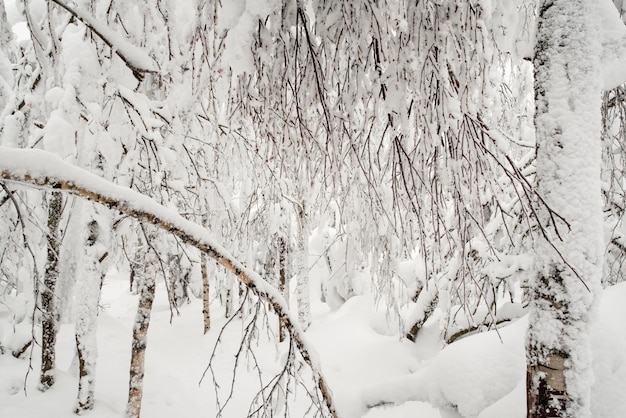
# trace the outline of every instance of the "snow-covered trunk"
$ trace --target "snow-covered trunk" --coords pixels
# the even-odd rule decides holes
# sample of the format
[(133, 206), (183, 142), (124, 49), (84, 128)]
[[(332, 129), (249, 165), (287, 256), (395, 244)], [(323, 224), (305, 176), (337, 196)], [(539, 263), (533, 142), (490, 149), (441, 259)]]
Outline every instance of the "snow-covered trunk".
[(304, 208), (298, 211), (299, 237), (297, 244), (295, 258), (296, 292), (298, 311), (298, 319), (301, 326), (306, 330), (310, 324), (311, 320), (310, 299), (309, 268), (308, 264), (309, 250), (308, 240), (309, 238), (309, 229)]
[(59, 273), (58, 257), (60, 248), (60, 240), (58, 229), (62, 214), (63, 198), (61, 192), (52, 192), (49, 199), (48, 213), (47, 254), (43, 283), (43, 286), (40, 291), (42, 317), (41, 318), (42, 332), (41, 349), (42, 357), (40, 381), (40, 390), (44, 391), (50, 388), (54, 384), (55, 378), (54, 374), (55, 362), (55, 349), (57, 329), (57, 313), (55, 299), (55, 289)]
[(189, 303), (189, 289), (188, 289), (190, 274), (190, 266), (184, 252), (179, 252), (177, 253), (173, 251), (167, 257), (168, 272), (167, 277), (169, 292), (170, 306), (176, 309), (180, 308), (185, 302)]
[(139, 299), (138, 306), (133, 328), (132, 345), (129, 382), (129, 392), (126, 410), (126, 416), (130, 418), (136, 418), (140, 417), (141, 406), (143, 391), (143, 384), (145, 356), (147, 344), (147, 335), (150, 322), (152, 308), (155, 292), (156, 283), (154, 274), (151, 274), (151, 269), (144, 269), (141, 274), (135, 277), (139, 292)]
[(104, 276), (102, 264), (108, 255), (106, 248), (101, 242), (103, 233), (99, 222), (91, 217), (85, 225), (85, 237), (84, 242), (85, 246), (82, 264), (83, 268), (76, 284), (76, 310), (77, 318), (75, 326), (75, 335), (77, 352), (79, 364), (79, 383), (77, 400), (75, 411), (78, 415), (84, 411), (92, 409), (94, 404), (95, 380), (95, 374), (97, 355), (96, 333), (97, 327), (98, 306), (100, 298), (102, 283)]
[(598, 64), (600, 47), (593, 25), (594, 2), (587, 0), (552, 0), (541, 4), (534, 62), (536, 111), (535, 122), (537, 143), (536, 154), (537, 198), (534, 204), (542, 230), (536, 235), (537, 241), (534, 245), (537, 271), (530, 281), (530, 311), (527, 341), (527, 417), (590, 417), (590, 388), (593, 380), (589, 332), (590, 315), (595, 293), (599, 290), (602, 269), (603, 237), (600, 173), (601, 162), (600, 115), (602, 82)]
[(202, 289), (203, 310), (202, 311), (203, 315), (204, 333), (205, 335), (210, 329), (211, 322), (210, 317), (210, 293), (209, 280), (207, 268), (207, 255), (203, 252), (201, 255), (201, 267)]
[(429, 286), (424, 287), (421, 281), (418, 287), (416, 304), (409, 318), (408, 322), (411, 326), (405, 336), (410, 340), (414, 342), (416, 339), (418, 334), (437, 307), (439, 294), (434, 281), (430, 281)]

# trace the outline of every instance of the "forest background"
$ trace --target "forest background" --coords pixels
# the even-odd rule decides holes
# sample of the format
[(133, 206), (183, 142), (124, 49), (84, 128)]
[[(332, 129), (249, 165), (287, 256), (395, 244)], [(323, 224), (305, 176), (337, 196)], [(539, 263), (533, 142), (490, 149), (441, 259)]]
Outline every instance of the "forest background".
[[(250, 416), (357, 416), (434, 405), (436, 414), (479, 416), (513, 393), (515, 410), (529, 416), (617, 416), (626, 409), (597, 395), (622, 376), (624, 346), (614, 327), (619, 308), (624, 256), (624, 95), (626, 32), (621, 1), (418, 1), (386, 0), (144, 1), (0, 1), (0, 209), (2, 213), (0, 253), (0, 364), (9, 370), (1, 408), (24, 407), (25, 392), (43, 406), (60, 381), (66, 393), (77, 380), (79, 394), (69, 412), (140, 416), (147, 363), (158, 370), (163, 364), (149, 359), (150, 351), (176, 346), (165, 338), (155, 348), (146, 338), (155, 321), (191, 324), (189, 317), (203, 319), (195, 334), (185, 324), (186, 346), (203, 346), (183, 362), (211, 376), (212, 406), (176, 405), (191, 415), (242, 416), (228, 409), (244, 406)], [(112, 337), (109, 350), (120, 350), (112, 369), (126, 371), (127, 391), (111, 383), (102, 394), (124, 391), (127, 403), (99, 407), (95, 382), (108, 372), (97, 351), (114, 311), (127, 322), (128, 337)], [(385, 364), (353, 390), (356, 380), (335, 371), (355, 362)], [(482, 363), (468, 354), (478, 349), (493, 355), (494, 363)], [(603, 363), (598, 356), (598, 339), (609, 339)], [(134, 302), (133, 319), (115, 304)], [(235, 349), (226, 362), (219, 355), (223, 346)], [(69, 349), (73, 353), (62, 370), (57, 364)], [(493, 371), (477, 381), (467, 376)], [(22, 390), (36, 385), (43, 395)], [(12, 28), (29, 35), (18, 40)], [(605, 287), (607, 307), (599, 303)], [(29, 370), (25, 384), (15, 382)], [(352, 318), (343, 329), (341, 316)]]

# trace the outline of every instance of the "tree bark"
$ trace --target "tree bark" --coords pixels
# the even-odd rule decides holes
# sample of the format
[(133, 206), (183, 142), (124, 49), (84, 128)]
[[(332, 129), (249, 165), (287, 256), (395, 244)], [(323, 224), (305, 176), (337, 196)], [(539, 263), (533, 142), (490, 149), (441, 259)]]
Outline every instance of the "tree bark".
[(143, 382), (145, 367), (145, 355), (147, 344), (147, 337), (155, 291), (155, 277), (151, 274), (147, 274), (137, 278), (141, 281), (140, 286), (138, 306), (133, 329), (129, 384), (129, 393), (126, 412), (126, 416), (130, 418), (139, 418), (140, 416), (143, 391)]
[(76, 287), (77, 305), (77, 320), (75, 328), (75, 336), (77, 352), (79, 363), (79, 383), (77, 400), (75, 411), (79, 415), (84, 411), (92, 409), (94, 404), (96, 362), (97, 358), (97, 343), (96, 339), (98, 307), (104, 275), (101, 264), (107, 256), (106, 247), (101, 244), (102, 237), (98, 222), (92, 219), (86, 225), (85, 251), (83, 257), (84, 268), (81, 279), (77, 281)]
[[(286, 252), (288, 251), (285, 239), (280, 235), (276, 240), (276, 250), (278, 253), (278, 260), (277, 258), (278, 265), (279, 281), (278, 288), (281, 295), (289, 302), (288, 277), (287, 279), (286, 264), (287, 256)], [(280, 316), (278, 320), (279, 334), (279, 342), (283, 342), (286, 336), (284, 327)]]
[(224, 312), (225, 318), (230, 318), (232, 314), (233, 307), (232, 294), (230, 283), (226, 283), (222, 285), (226, 287), (220, 292), (222, 305), (224, 306)]
[(46, 391), (54, 384), (55, 380), (54, 367), (55, 369), (55, 349), (57, 329), (57, 314), (55, 296), (55, 288), (59, 272), (59, 268), (58, 264), (59, 258), (60, 244), (58, 230), (59, 225), (62, 214), (62, 207), (63, 199), (60, 191), (51, 192), (48, 211), (47, 257), (43, 282), (43, 287), (40, 293), (41, 301), (42, 323), (42, 339), (41, 344), (42, 360), (39, 390)]
[(411, 320), (412, 324), (405, 337), (414, 343), (419, 332), (435, 310), (439, 300), (438, 290), (432, 281), (429, 285), (428, 289), (422, 289), (416, 302), (415, 312), (412, 316)]
[(203, 308), (202, 313), (203, 313), (204, 333), (205, 335), (210, 329), (211, 324), (210, 313), (210, 293), (209, 280), (207, 268), (207, 258), (205, 253), (201, 253), (201, 265), (202, 287)]
[(309, 236), (308, 219), (307, 221), (304, 204), (298, 211), (299, 229), (299, 237), (295, 254), (296, 292), (298, 312), (298, 319), (301, 326), (306, 330), (310, 324), (311, 320), (310, 303), (309, 262), (308, 264), (309, 250), (308, 242)]
[(535, 82), (536, 173), (537, 191), (534, 208), (539, 226), (537, 241), (534, 245), (536, 265), (536, 273), (529, 282), (530, 302), (529, 326), (527, 338), (527, 414), (528, 418), (563, 417), (590, 418), (591, 355), (588, 324), (595, 292), (599, 290), (602, 270), (603, 226), (600, 174), (601, 162), (601, 78), (599, 54), (601, 49), (596, 28), (592, 24), (595, 4), (589, 0), (548, 0), (541, 5), (534, 62)]

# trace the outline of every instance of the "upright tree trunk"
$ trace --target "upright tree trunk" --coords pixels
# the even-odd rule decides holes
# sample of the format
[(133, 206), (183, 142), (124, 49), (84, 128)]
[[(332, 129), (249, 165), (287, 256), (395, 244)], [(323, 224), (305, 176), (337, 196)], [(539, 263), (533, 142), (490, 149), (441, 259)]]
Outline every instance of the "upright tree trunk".
[(232, 314), (233, 306), (233, 297), (231, 287), (231, 283), (222, 283), (223, 288), (224, 287), (220, 293), (220, 300), (225, 310), (225, 318), (229, 318)]
[(77, 400), (75, 410), (77, 414), (93, 408), (95, 387), (95, 374), (97, 355), (97, 346), (96, 339), (98, 308), (104, 275), (102, 264), (108, 254), (105, 247), (101, 243), (102, 238), (100, 227), (97, 221), (91, 219), (86, 226), (85, 252), (83, 261), (84, 269), (76, 285), (77, 307), (77, 320), (75, 328), (75, 335), (77, 352), (79, 363), (79, 384)]
[(45, 391), (53, 385), (55, 380), (54, 370), (55, 366), (55, 350), (57, 327), (57, 314), (55, 300), (55, 288), (59, 272), (58, 260), (60, 247), (60, 241), (58, 231), (59, 224), (62, 213), (62, 203), (63, 201), (61, 192), (51, 192), (48, 211), (47, 257), (43, 282), (43, 287), (40, 293), (41, 301), (42, 323), (42, 339), (41, 344), (42, 354), (42, 358), (40, 382), (40, 390)]
[(298, 309), (298, 319), (301, 326), (306, 330), (310, 324), (310, 294), (309, 271), (308, 259), (309, 255), (309, 249), (308, 242), (309, 236), (308, 221), (306, 218), (305, 208), (303, 207), (298, 211), (299, 235), (295, 258), (296, 288), (296, 294)]
[(600, 180), (601, 154), (601, 84), (598, 35), (591, 23), (595, 5), (591, 0), (547, 0), (541, 5), (534, 63), (536, 112), (535, 119), (537, 146), (537, 197), (535, 207), (542, 232), (537, 233), (535, 246), (536, 274), (530, 281), (530, 311), (527, 341), (527, 414), (528, 418), (559, 417), (590, 418), (591, 356), (588, 325), (595, 292), (599, 289), (602, 269), (603, 233)]
[[(277, 261), (278, 265), (279, 282), (278, 286), (280, 294), (288, 301), (289, 301), (288, 281), (286, 267), (287, 253), (287, 246), (284, 237), (280, 236), (276, 239), (276, 250), (278, 253)], [(284, 327), (279, 317), (279, 342), (283, 342), (286, 336)]]
[(131, 358), (129, 384), (129, 393), (126, 412), (126, 416), (130, 418), (139, 418), (140, 414), (143, 391), (143, 381), (145, 366), (145, 355), (147, 344), (147, 337), (155, 291), (155, 275), (147, 273), (135, 278), (139, 280), (139, 301), (133, 329)]
[(207, 268), (207, 256), (203, 251), (201, 254), (201, 265), (202, 287), (203, 309), (204, 331), (204, 335), (209, 331), (211, 323), (210, 318), (210, 295), (209, 280)]

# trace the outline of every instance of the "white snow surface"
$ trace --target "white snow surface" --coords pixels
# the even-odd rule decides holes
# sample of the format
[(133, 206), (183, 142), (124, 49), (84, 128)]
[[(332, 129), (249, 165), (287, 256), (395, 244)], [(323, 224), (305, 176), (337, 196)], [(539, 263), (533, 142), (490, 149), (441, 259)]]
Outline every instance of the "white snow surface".
[[(433, 317), (422, 330), (415, 343), (409, 342), (385, 327), (380, 319), (385, 307), (376, 305), (371, 295), (367, 294), (352, 297), (334, 312), (317, 300), (312, 301), (312, 323), (305, 335), (308, 347), (317, 351), (315, 357), (334, 395), (340, 416), (344, 418), (371, 417), (478, 417), (482, 418), (523, 417), (525, 408), (524, 383), (525, 370), (524, 351), (525, 318), (499, 330), (467, 337), (443, 349), (439, 346), (437, 317)], [(222, 307), (215, 300), (212, 305), (213, 328), (209, 334), (202, 335), (202, 302), (197, 299), (182, 307), (172, 322), (165, 290), (160, 282), (148, 337), (143, 415), (147, 417), (194, 416), (212, 416), (216, 414), (214, 385), (210, 378), (198, 384), (224, 319)], [(104, 283), (97, 333), (98, 357), (95, 409), (88, 415), (95, 418), (122, 416), (126, 403), (131, 332), (138, 298), (128, 291), (128, 273), (110, 273)], [(57, 384), (45, 394), (36, 389), (40, 354), (37, 345), (32, 348), (32, 371), (25, 381), (30, 361), (14, 358), (9, 354), (0, 355), (0, 417), (72, 417), (77, 381), (74, 358), (74, 323), (61, 326), (58, 343)], [(626, 284), (620, 284), (604, 292), (590, 328), (593, 358), (592, 417), (599, 418), (626, 416), (626, 331), (620, 322), (626, 315)], [(162, 219), (191, 233), (203, 242), (213, 243), (208, 232), (148, 198), (124, 187), (116, 186), (67, 163), (47, 151), (0, 148), (0, 172), (61, 179), (125, 202), (132, 207), (157, 214)], [(222, 337), (216, 369), (222, 392), (228, 390), (234, 354), (237, 350), (244, 320), (236, 319)], [(259, 379), (248, 358), (239, 370), (235, 397), (223, 416), (237, 418), (245, 415)], [(256, 355), (264, 376), (277, 371), (287, 350), (287, 344), (279, 344), (271, 337), (260, 337)], [(29, 328), (22, 329), (16, 334), (9, 326), (7, 305), (0, 305), (0, 344), (9, 349), (28, 336)], [(256, 284), (286, 306), (276, 291), (259, 277), (252, 274)], [(293, 407), (294, 417), (309, 405), (302, 395)]]
[[(376, 333), (370, 324), (377, 314), (370, 296), (357, 296), (333, 313), (319, 302), (313, 306), (313, 322), (307, 334), (319, 357), (343, 418), (403, 418), (414, 416), (425, 418), (451, 418), (468, 417), (491, 418), (521, 418), (525, 416), (524, 357), (523, 346), (526, 318), (500, 330), (468, 337), (442, 350), (436, 350), (436, 333), (428, 332), (438, 324), (429, 324), (415, 344)], [(158, 286), (149, 333), (146, 363), (145, 390), (142, 414), (149, 418), (215, 416), (214, 389), (210, 378), (198, 384), (220, 327), (224, 324), (223, 310), (215, 300), (212, 304), (213, 330), (206, 336), (202, 334), (201, 301), (196, 299), (182, 308), (171, 324), (165, 289)], [(105, 280), (98, 324), (98, 357), (95, 408), (88, 416), (95, 418), (123, 416), (125, 406), (130, 355), (130, 339), (137, 298), (128, 292), (128, 274), (112, 272)], [(57, 385), (45, 394), (36, 389), (39, 353), (36, 347), (33, 353), (33, 371), (23, 387), (29, 360), (13, 358), (10, 354), (0, 355), (0, 417), (32, 418), (44, 416), (71, 417), (77, 382), (74, 358), (74, 325), (70, 323), (61, 327), (58, 344)], [(620, 321), (626, 314), (626, 283), (611, 288), (604, 292), (597, 321), (592, 328), (595, 379), (592, 408), (593, 418), (614, 418), (626, 415), (626, 399), (622, 395), (626, 387), (626, 331)], [(256, 374), (245, 367), (240, 372), (234, 403), (225, 412), (225, 417), (244, 417), (250, 397), (255, 392)], [(221, 348), (218, 375), (223, 386), (228, 386), (232, 356), (238, 345), (241, 320), (226, 331)], [(286, 345), (261, 339), (259, 362), (266, 371), (273, 371), (286, 351)], [(398, 403), (366, 408), (367, 395), (373, 393)], [(424, 345), (434, 349), (432, 357), (423, 354)], [(5, 337), (10, 330), (0, 321)], [(0, 306), (0, 319), (7, 313)]]

